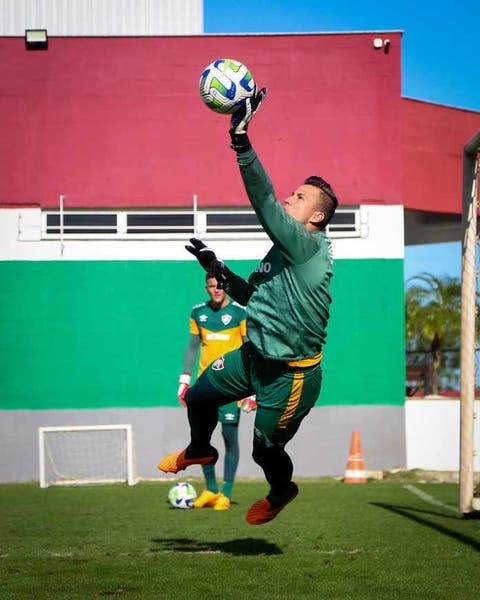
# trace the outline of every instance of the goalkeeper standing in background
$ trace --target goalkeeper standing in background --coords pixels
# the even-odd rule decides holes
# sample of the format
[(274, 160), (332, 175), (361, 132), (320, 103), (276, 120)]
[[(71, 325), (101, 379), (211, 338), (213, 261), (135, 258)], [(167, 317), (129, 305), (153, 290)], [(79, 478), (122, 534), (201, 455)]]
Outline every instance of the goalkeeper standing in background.
[(330, 185), (319, 176), (308, 177), (281, 205), (276, 199), (272, 184), (250, 143), (247, 133), (248, 124), (264, 98), (266, 89), (254, 93), (231, 118), (231, 146), (236, 153), (241, 175), (250, 201), (273, 246), (247, 281), (236, 275), (199, 240), (193, 239), (187, 249), (195, 255), (204, 270), (212, 272), (231, 298), (247, 308), (247, 341), (240, 348), (222, 356), (210, 365), (185, 396), (190, 427), (191, 441), (185, 449), (165, 456), (158, 463), (159, 470), (175, 473), (193, 464), (215, 464), (219, 453), (210, 443), (211, 435), (217, 423), (217, 407), (256, 393), (257, 408), (255, 422), (252, 458), (263, 469), (269, 488), (266, 497), (255, 502), (247, 511), (246, 521), (255, 526), (271, 521), (298, 494), (298, 487), (292, 480), (294, 466), (284, 447), (295, 435), (303, 419), (314, 405), (320, 392), (322, 376), (321, 363), (331, 300), (329, 289), (333, 263), (330, 243), (324, 230), (336, 210), (337, 199)]
[[(212, 361), (223, 354), (240, 346), (246, 340), (246, 316), (245, 309), (235, 302), (230, 302), (224, 290), (217, 288), (217, 280), (207, 272), (205, 288), (210, 300), (193, 307), (189, 320), (190, 338), (184, 353), (183, 370), (179, 380), (178, 397), (181, 404), (186, 407), (185, 396), (189, 389), (193, 367), (200, 347), (199, 376)], [(212, 507), (216, 510), (228, 510), (231, 505), (232, 490), (239, 459), (238, 429), (240, 417), (239, 403), (234, 402), (218, 407), (218, 420), (222, 425), (222, 435), (225, 446), (224, 475), (222, 491), (219, 492), (214, 465), (202, 465), (206, 488), (194, 502), (194, 508)], [(244, 398), (241, 403), (243, 410), (248, 413), (255, 408), (254, 398)]]

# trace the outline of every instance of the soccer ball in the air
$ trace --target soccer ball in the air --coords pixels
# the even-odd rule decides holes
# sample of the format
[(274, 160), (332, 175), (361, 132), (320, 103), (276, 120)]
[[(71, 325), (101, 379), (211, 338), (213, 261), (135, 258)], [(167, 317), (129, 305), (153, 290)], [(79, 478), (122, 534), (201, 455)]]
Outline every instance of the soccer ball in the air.
[(173, 507), (183, 509), (192, 508), (197, 495), (195, 488), (191, 484), (184, 482), (179, 482), (174, 485), (170, 490), (168, 494), (168, 499), (170, 503)]
[(222, 59), (216, 60), (206, 67), (202, 73), (199, 83), (199, 89), (201, 98), (208, 107), (218, 113), (231, 114), (237, 110), (243, 100), (252, 96), (255, 88), (255, 84), (252, 75), (246, 66), (240, 62), (232, 59)]

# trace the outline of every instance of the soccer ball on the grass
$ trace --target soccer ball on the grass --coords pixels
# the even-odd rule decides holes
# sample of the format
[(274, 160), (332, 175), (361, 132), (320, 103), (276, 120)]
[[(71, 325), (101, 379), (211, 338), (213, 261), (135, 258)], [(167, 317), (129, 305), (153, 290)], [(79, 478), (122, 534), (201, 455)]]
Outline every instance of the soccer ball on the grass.
[(255, 84), (252, 75), (246, 66), (240, 62), (232, 59), (222, 59), (216, 60), (206, 67), (202, 73), (199, 83), (199, 89), (201, 98), (207, 107), (218, 113), (231, 114), (237, 110), (243, 100), (252, 96), (255, 88)]
[(168, 499), (170, 503), (173, 507), (183, 509), (192, 508), (197, 495), (195, 488), (191, 484), (184, 482), (179, 482), (174, 485), (170, 490), (168, 494)]

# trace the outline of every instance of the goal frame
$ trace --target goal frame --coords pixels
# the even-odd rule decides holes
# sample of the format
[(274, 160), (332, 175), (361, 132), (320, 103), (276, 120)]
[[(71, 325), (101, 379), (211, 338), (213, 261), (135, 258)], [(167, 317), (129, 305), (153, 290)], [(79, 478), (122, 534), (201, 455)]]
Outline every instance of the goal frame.
[(461, 354), (460, 377), (460, 447), (459, 484), (459, 512), (464, 516), (480, 516), (480, 498), (474, 497), (474, 425), (475, 415), (474, 408), (476, 381), (476, 320), (477, 268), (476, 270), (477, 248), (478, 188), (480, 141), (480, 129), (464, 147), (463, 158), (463, 203), (462, 226), (463, 235), (462, 250), (461, 309)]
[(125, 480), (121, 480), (121, 482), (125, 481), (129, 486), (136, 484), (134, 469), (133, 444), (133, 439), (132, 426), (129, 424), (114, 424), (112, 425), (94, 425), (90, 426), (86, 425), (72, 426), (56, 426), (38, 427), (38, 434), (39, 464), (39, 482), (40, 488), (45, 488), (51, 485), (78, 485), (82, 483), (85, 485), (119, 482), (119, 480), (92, 481), (80, 482), (73, 479), (68, 481), (54, 484), (47, 482), (45, 470), (46, 463), (45, 456), (45, 434), (51, 432), (98, 431), (121, 430), (125, 430), (126, 434), (127, 475)]

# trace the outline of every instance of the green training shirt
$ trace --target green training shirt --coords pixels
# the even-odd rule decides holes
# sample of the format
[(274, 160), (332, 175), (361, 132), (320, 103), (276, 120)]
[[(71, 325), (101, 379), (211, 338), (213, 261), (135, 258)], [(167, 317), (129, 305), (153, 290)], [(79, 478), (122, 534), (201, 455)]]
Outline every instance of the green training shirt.
[(247, 336), (260, 353), (267, 358), (290, 361), (310, 358), (320, 353), (325, 342), (331, 297), (329, 291), (333, 262), (330, 242), (324, 231), (308, 231), (305, 226), (288, 215), (275, 196), (272, 184), (255, 152), (251, 150), (237, 155), (238, 163), (248, 196), (261, 224), (272, 241), (273, 246), (246, 282), (237, 276), (233, 276), (228, 290), (230, 295), (247, 309)]

